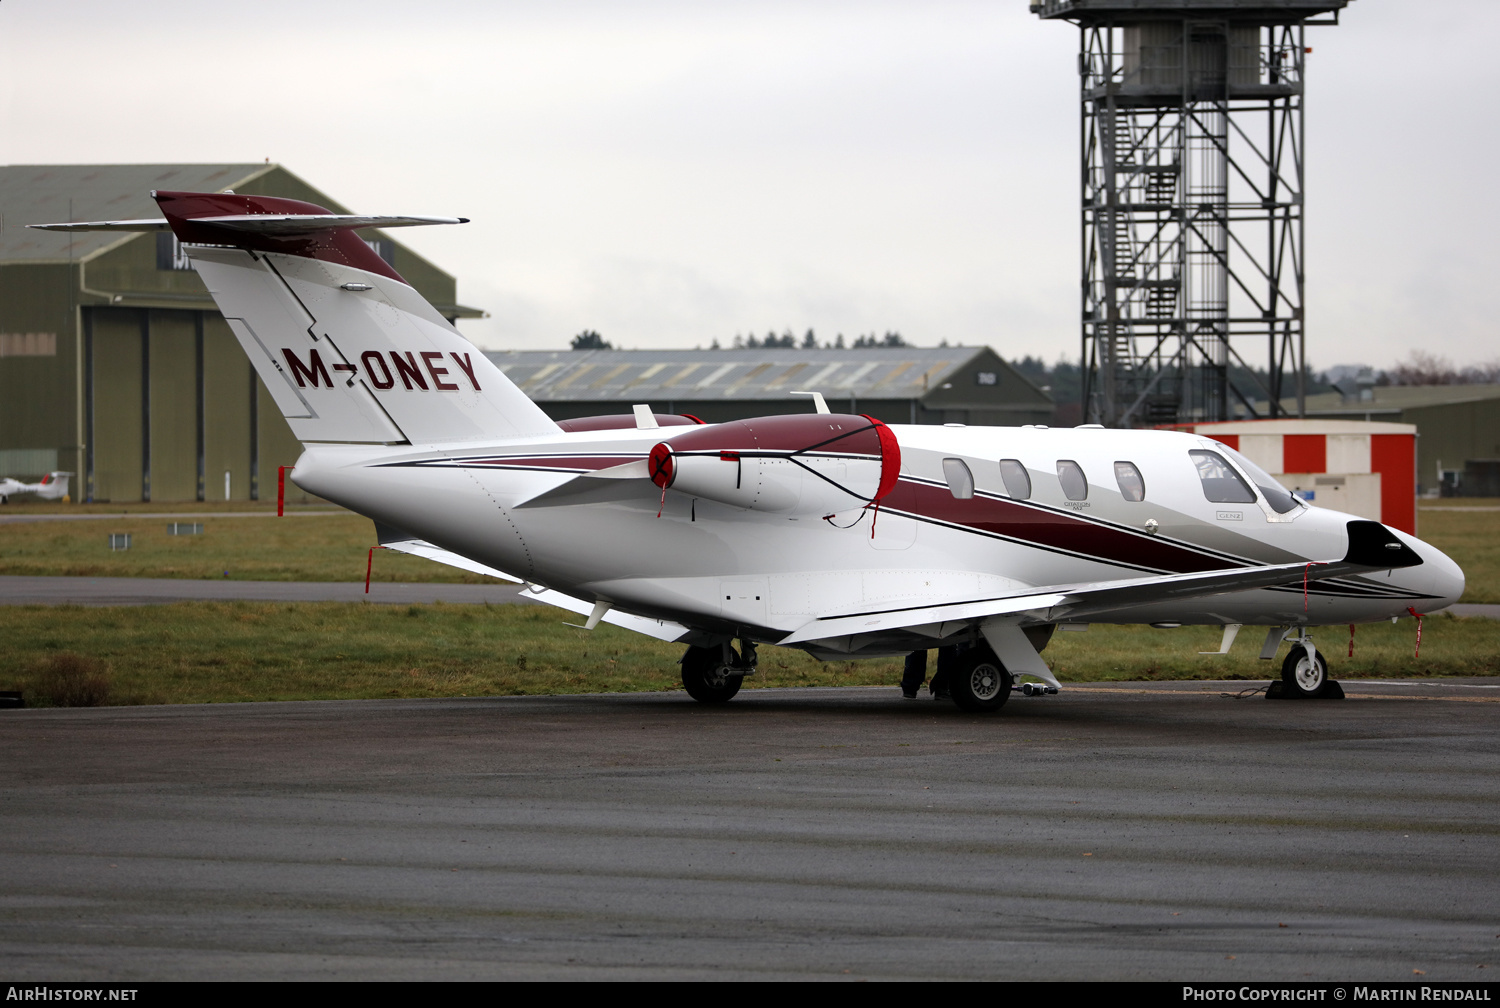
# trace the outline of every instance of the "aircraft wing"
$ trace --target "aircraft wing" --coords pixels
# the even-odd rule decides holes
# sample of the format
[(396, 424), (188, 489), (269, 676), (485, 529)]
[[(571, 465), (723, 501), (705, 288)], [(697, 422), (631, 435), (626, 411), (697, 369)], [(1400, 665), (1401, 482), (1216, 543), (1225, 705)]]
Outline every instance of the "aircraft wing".
[(644, 488), (652, 489), (647, 462), (643, 459), (573, 476), (554, 487), (517, 503), (518, 508), (548, 507), (563, 504), (596, 503), (613, 500), (634, 498), (644, 492), (639, 482), (622, 483), (618, 481), (647, 481)]
[[(671, 621), (652, 619), (614, 610), (610, 610), (602, 616), (602, 621), (667, 642), (678, 641), (690, 632), (687, 627)], [(533, 585), (522, 591), (524, 596), (586, 616), (592, 612), (593, 604), (555, 590)]]
[(778, 643), (786, 644), (894, 629), (932, 627), (934, 636), (947, 636), (944, 623), (969, 622), (993, 616), (1028, 614), (1037, 622), (1075, 620), (1136, 605), (1159, 603), (1345, 576), (1421, 564), (1420, 556), (1377, 521), (1351, 521), (1347, 556), (1338, 560), (1259, 566), (1182, 574), (1159, 575), (1102, 582), (1041, 586), (1028, 593), (995, 598), (825, 616), (808, 622)]
[[(385, 548), (515, 583), (525, 583), (523, 579), (488, 566), (409, 535), (397, 529), (376, 523), (377, 537)], [(648, 618), (612, 610), (603, 615), (603, 621), (668, 642), (675, 642), (690, 632), (688, 628), (673, 622)], [(561, 592), (530, 584), (524, 592), (524, 597), (584, 615), (591, 614), (594, 604)]]
[(417, 556), (461, 569), (515, 583), (525, 583), (523, 579), (495, 569), (411, 536), (394, 528), (376, 523), (377, 539), (381, 546), (391, 550)]

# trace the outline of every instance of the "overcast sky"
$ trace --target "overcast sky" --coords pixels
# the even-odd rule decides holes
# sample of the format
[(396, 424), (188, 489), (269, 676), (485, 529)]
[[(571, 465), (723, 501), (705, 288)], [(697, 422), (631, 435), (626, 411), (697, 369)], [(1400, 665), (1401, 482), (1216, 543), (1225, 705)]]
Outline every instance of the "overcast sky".
[[(689, 347), (751, 331), (815, 329), (821, 338), (895, 329), (917, 344), (986, 343), (1008, 356), (1078, 353), (1077, 31), (1027, 14), (1025, 0), (428, 0), (259, 0), (254, 4), (172, 0), (5, 0), (0, 5), (0, 163), (279, 162), (357, 211), (467, 215), (471, 225), (405, 231), (401, 238), (458, 276), (460, 299), (493, 315), (462, 325), (485, 348), (560, 348), (586, 327), (625, 347)], [(1465, 363), (1498, 358), (1490, 288), (1500, 272), (1494, 182), (1500, 5), (1494, 0), (1353, 0), (1339, 27), (1310, 29), (1307, 210), (1309, 359), (1317, 368), (1356, 360), (1386, 367), (1418, 347)]]

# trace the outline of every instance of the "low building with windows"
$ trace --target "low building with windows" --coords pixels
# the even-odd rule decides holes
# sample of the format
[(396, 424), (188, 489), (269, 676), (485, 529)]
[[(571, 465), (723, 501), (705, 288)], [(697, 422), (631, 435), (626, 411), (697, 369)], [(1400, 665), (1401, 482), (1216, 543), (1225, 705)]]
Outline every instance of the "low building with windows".
[(649, 404), (656, 412), (690, 414), (711, 423), (757, 416), (811, 411), (808, 392), (821, 392), (832, 411), (867, 414), (889, 423), (1017, 426), (1048, 423), (1053, 412), (1052, 398), (987, 347), (820, 349), (772, 348), (713, 350), (488, 351), (486, 355), (555, 420), (628, 412), (633, 404)]
[[(277, 467), (294, 463), (301, 450), (171, 233), (63, 233), (29, 230), (26, 223), (161, 217), (150, 190), (221, 191), (299, 199), (345, 214), (349, 209), (275, 163), (210, 165), (46, 165), (0, 167), (0, 207), (8, 226), (0, 230), (0, 475), (31, 479), (52, 470), (72, 471), (74, 499), (121, 501), (254, 499), (274, 495)], [(483, 314), (457, 304), (454, 277), (376, 229), (361, 234), (384, 259), (451, 320)]]

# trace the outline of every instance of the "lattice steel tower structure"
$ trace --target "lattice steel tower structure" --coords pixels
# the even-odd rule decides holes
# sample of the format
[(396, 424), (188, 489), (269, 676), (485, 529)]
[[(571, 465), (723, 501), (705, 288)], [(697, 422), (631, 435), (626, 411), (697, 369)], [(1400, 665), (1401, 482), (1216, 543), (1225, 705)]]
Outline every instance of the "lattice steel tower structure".
[[(1237, 406), (1252, 418), (1299, 415), (1304, 401), (1303, 251), (1305, 25), (1334, 23), (1349, 0), (1043, 0), (1029, 5), (1043, 19), (1073, 22), (1080, 30), (1082, 197), (1082, 302), (1083, 402), (1085, 421), (1113, 426), (1151, 426), (1182, 421), (1233, 419)], [(1294, 414), (1282, 409), (1285, 397), (1296, 397)]]

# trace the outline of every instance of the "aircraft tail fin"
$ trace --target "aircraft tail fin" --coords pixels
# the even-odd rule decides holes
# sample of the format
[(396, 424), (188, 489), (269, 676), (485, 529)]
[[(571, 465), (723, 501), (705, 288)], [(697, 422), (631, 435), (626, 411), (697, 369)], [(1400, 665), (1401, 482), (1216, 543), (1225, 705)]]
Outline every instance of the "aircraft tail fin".
[(248, 195), (158, 191), (153, 194), (166, 219), (44, 226), (61, 230), (173, 230), (295, 435), (303, 442), (439, 444), (556, 433), (556, 425), (356, 234), (355, 228), (464, 223), (462, 218), (339, 215), (303, 201)]
[(64, 471), (54, 471), (47, 474), (41, 481), (35, 494), (39, 499), (50, 500), (59, 500), (69, 495), (69, 480), (73, 473)]

